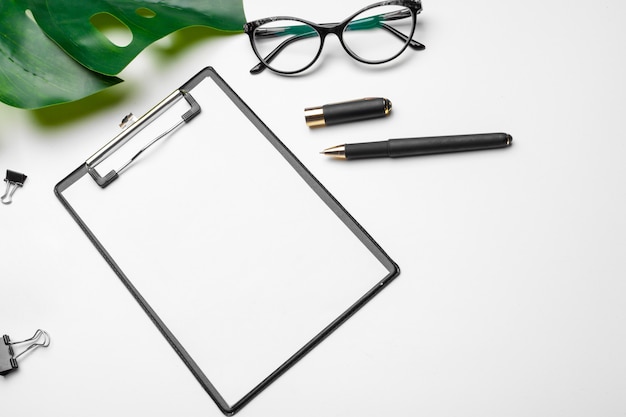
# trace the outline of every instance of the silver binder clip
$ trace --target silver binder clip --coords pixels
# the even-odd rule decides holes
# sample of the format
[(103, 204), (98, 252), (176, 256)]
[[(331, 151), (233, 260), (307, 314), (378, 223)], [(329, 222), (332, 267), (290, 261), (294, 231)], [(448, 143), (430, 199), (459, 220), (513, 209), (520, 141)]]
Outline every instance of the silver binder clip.
[(5, 182), (7, 183), (6, 188), (5, 194), (1, 197), (0, 196), (0, 201), (4, 204), (10, 204), (12, 201), (12, 197), (18, 187), (22, 187), (27, 177), (27, 176), (21, 173), (10, 170), (7, 170), (6, 175)]
[[(14, 342), (11, 341), (8, 335), (4, 335), (0, 341), (0, 375), (4, 376), (17, 369), (18, 365), (17, 359), (28, 352), (40, 347), (48, 347), (50, 343), (50, 337), (44, 330), (38, 329), (30, 339)], [(20, 345), (22, 344), (28, 344), (28, 346), (18, 354), (15, 354), (14, 347), (16, 345)]]

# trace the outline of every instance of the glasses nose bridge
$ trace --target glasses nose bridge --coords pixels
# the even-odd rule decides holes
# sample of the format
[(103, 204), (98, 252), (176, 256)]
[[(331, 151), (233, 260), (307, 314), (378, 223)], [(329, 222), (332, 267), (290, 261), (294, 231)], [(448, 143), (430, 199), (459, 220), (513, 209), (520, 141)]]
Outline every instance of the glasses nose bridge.
[(322, 23), (324, 24), (319, 24), (317, 28), (323, 41), (328, 34), (335, 34), (340, 40), (345, 26), (345, 24), (341, 23)]
[(344, 23), (326, 23), (318, 24), (316, 29), (320, 35), (320, 53), (324, 46), (327, 35), (334, 34), (337, 38), (342, 47), (345, 49), (345, 46), (343, 42), (343, 32), (345, 28), (347, 23), (343, 22)]

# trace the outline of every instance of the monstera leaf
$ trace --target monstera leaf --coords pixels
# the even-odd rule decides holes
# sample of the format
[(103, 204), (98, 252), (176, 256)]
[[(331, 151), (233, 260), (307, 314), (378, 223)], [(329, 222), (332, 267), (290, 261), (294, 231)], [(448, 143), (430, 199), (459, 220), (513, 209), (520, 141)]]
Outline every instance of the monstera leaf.
[(12, 106), (28, 109), (37, 108), (75, 100), (89, 95), (120, 82), (120, 78), (105, 76), (88, 70), (63, 52), (54, 42), (50, 40), (34, 22), (27, 16), (25, 7), (12, 0), (0, 0), (0, 100)]
[[(207, 26), (226, 32), (241, 32), (245, 21), (242, 0), (14, 0), (0, 0), (0, 100), (15, 107), (36, 108), (77, 100), (120, 82), (115, 75), (128, 65), (142, 50), (155, 41), (177, 30), (191, 26)], [(131, 40), (124, 45), (115, 45), (96, 24), (103, 16), (113, 20), (126, 29)]]
[[(101, 0), (78, 1), (74, 0), (29, 0), (32, 4), (32, 12), (37, 22), (47, 34), (70, 55), (90, 69), (104, 74), (113, 75), (118, 73), (149, 44), (175, 31), (186, 27), (199, 25), (208, 26), (224, 31), (241, 32), (245, 23), (242, 1), (238, 0)], [(132, 32), (132, 41), (125, 47), (116, 46), (92, 24), (92, 18), (102, 14), (107, 14), (117, 19)]]

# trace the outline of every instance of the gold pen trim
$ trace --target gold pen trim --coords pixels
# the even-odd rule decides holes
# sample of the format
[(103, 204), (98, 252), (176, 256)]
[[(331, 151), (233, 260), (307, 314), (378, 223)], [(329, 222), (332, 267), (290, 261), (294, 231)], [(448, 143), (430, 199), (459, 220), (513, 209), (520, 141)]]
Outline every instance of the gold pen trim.
[(392, 108), (392, 104), (390, 100), (385, 98), (384, 101), (384, 110), (385, 116), (388, 116), (390, 113)]
[(324, 117), (323, 108), (321, 107), (316, 107), (312, 108), (305, 108), (305, 119), (307, 126), (312, 127), (321, 127), (327, 125)]
[(346, 159), (345, 150), (345, 145), (337, 145), (339, 146), (335, 146), (322, 150), (321, 154), (341, 159)]

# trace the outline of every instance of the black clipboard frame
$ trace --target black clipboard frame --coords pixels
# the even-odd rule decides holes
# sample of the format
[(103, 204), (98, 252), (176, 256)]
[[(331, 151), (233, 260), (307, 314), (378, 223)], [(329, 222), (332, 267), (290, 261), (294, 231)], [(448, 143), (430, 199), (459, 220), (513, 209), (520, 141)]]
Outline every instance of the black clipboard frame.
[[(393, 261), (365, 230), (246, 104), (212, 67), (206, 67), (198, 73), (142, 117), (124, 133), (119, 135), (85, 162), (59, 182), (54, 189), (55, 194), (62, 204), (148, 316), (218, 407), (226, 416), (235, 414), (325, 339), (388, 285), (400, 272), (398, 265)], [(387, 275), (358, 299), (348, 308), (245, 395), (232, 405), (227, 402), (139, 291), (65, 197), (63, 193), (80, 179), (89, 174), (103, 188), (118, 177), (117, 173), (113, 171), (103, 177), (95, 171), (95, 166), (113, 153), (133, 137), (133, 130), (141, 130), (142, 126), (149, 123), (160, 115), (172, 102), (185, 98), (191, 106), (191, 110), (182, 117), (184, 121), (193, 117), (195, 112), (200, 112), (191, 95), (192, 89), (207, 78), (212, 79), (216, 84), (273, 146), (307, 184), (387, 270)]]

